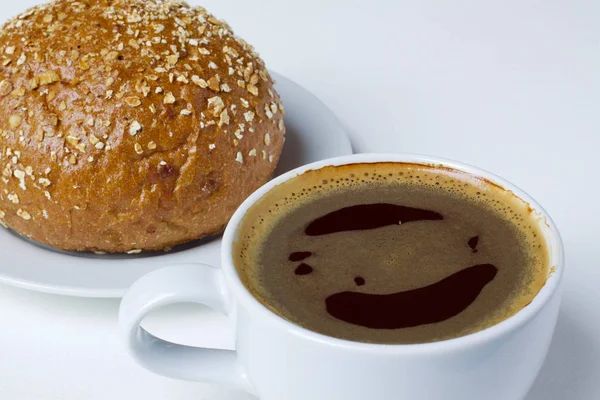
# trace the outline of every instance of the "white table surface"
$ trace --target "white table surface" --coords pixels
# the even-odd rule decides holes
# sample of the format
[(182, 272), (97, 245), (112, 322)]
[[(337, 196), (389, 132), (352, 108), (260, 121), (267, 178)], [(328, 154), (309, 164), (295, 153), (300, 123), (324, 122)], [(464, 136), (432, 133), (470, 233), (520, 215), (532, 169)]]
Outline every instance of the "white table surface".
[[(600, 68), (600, 2), (593, 0), (513, 0), (492, 2), (472, 0), (372, 1), (346, 0), (204, 0), (203, 5), (229, 23), (261, 52), (269, 67), (283, 73), (320, 97), (350, 130), (356, 152), (421, 152), (457, 159), (488, 169), (520, 185), (546, 207), (562, 231), (567, 253), (564, 300), (556, 332), (545, 366), (526, 400), (590, 400), (600, 398), (600, 246), (596, 242), (599, 225)], [(70, 299), (0, 286), (0, 399), (110, 400), (131, 399), (161, 400), (174, 399), (247, 400), (251, 397), (217, 387), (176, 381), (158, 377), (139, 368), (125, 354), (116, 337), (117, 300)], [(214, 333), (225, 326), (224, 319), (192, 307), (166, 311), (149, 319), (147, 326), (166, 338), (191, 344), (232, 345), (231, 336)], [(0, 17), (5, 19), (37, 1), (33, 0), (0, 3)]]

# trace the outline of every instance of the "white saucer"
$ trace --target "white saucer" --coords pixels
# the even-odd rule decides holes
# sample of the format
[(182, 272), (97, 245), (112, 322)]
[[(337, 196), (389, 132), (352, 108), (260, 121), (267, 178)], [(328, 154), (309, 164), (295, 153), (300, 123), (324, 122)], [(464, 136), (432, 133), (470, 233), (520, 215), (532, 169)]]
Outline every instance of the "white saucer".
[[(0, 263), (0, 282), (10, 285), (49, 293), (85, 297), (121, 297), (132, 283), (143, 275), (155, 269), (172, 264), (191, 262), (198, 262), (216, 265), (220, 263), (219, 249), (221, 240), (217, 238), (185, 246), (172, 252), (157, 255), (117, 256), (105, 256), (60, 252), (31, 243), (8, 230), (0, 229), (0, 252), (2, 259)], [(288, 79), (276, 73), (271, 74), (277, 82), (276, 89), (282, 98), (286, 109), (287, 138), (282, 157), (276, 175), (305, 164), (323, 159), (352, 153), (350, 141), (342, 125), (327, 107), (309, 92)]]

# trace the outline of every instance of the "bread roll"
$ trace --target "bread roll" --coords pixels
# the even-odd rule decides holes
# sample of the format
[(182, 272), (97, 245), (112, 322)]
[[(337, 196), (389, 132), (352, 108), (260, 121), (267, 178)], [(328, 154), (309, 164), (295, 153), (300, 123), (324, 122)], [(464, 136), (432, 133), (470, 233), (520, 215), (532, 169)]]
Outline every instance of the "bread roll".
[(229, 26), (206, 12), (203, 8), (172, 0), (60, 0), (35, 7), (6, 23), (0, 32), (0, 223), (32, 239), (65, 250), (119, 252), (158, 250), (220, 232), (236, 208), (247, 196), (270, 178), (278, 161), (284, 141), (283, 107), (263, 62), (248, 44), (234, 35)]

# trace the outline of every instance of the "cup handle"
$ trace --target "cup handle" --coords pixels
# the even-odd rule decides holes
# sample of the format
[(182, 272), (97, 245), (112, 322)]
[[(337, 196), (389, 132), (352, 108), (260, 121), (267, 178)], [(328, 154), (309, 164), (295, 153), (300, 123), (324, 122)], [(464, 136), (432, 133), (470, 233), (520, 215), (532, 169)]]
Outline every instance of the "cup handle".
[(229, 350), (201, 348), (172, 343), (161, 339), (153, 335), (140, 326), (143, 319), (151, 312), (165, 306), (178, 303), (197, 303), (205, 305), (225, 315), (229, 314), (231, 303), (221, 270), (204, 264), (184, 264), (163, 268), (147, 274), (134, 283), (122, 299), (119, 312), (119, 323), (120, 335), (132, 357), (141, 365), (152, 372), (175, 379), (231, 385), (249, 392), (253, 392), (246, 375), (238, 361), (236, 352)]

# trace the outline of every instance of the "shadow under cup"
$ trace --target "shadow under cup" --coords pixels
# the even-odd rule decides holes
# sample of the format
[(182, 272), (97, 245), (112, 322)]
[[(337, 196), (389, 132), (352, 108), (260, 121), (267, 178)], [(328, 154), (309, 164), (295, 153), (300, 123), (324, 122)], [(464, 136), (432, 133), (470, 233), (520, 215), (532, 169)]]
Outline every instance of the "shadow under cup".
[[(517, 328), (538, 312), (553, 294), (562, 278), (564, 259), (562, 243), (557, 229), (550, 217), (538, 203), (524, 192), (509, 182), (488, 172), (472, 166), (448, 160), (410, 154), (386, 155), (363, 154), (336, 158), (314, 163), (289, 172), (266, 184), (245, 201), (232, 218), (224, 237), (223, 258), (229, 260), (224, 272), (238, 294), (254, 308), (261, 309), (262, 313), (272, 324), (289, 329), (296, 334), (316, 340), (326, 340), (339, 345), (356, 347), (371, 346), (378, 346), (378, 344), (336, 338), (307, 329), (286, 319), (273, 310), (270, 305), (256, 298), (240, 277), (232, 254), (238, 250), (232, 245), (244, 233), (239, 231), (244, 216), (255, 203), (277, 186), (308, 171), (312, 171), (331, 166), (339, 166), (353, 164), (393, 163), (406, 164), (419, 164), (423, 166), (463, 172), (497, 186), (521, 199), (533, 210), (530, 216), (531, 223), (537, 223), (547, 245), (549, 265), (549, 269), (545, 284), (534, 297), (532, 301), (508, 318), (476, 332), (438, 341), (425, 341), (414, 344), (390, 344), (393, 346), (409, 346), (415, 348), (454, 348), (463, 344), (487, 340)], [(388, 344), (379, 344), (383, 346), (391, 346)]]

